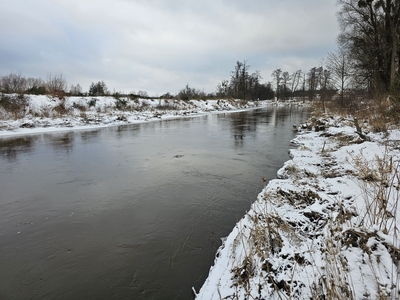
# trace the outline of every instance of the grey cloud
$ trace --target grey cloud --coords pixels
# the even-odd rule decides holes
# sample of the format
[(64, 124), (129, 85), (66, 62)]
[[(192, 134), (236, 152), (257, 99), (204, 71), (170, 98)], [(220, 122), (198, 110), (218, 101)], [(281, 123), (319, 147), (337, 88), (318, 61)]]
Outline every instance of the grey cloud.
[(335, 0), (322, 1), (312, 0), (301, 1), (293, 0), (274, 1), (260, 0), (213, 0), (198, 1), (190, 0), (104, 0), (100, 2), (92, 0), (79, 1), (45, 0), (35, 2), (28, 0), (21, 0), (0, 5), (0, 32), (4, 42), (0, 47), (0, 62), (4, 68), (0, 72), (19, 71), (24, 74), (43, 76), (49, 72), (62, 72), (71, 83), (80, 83), (84, 87), (96, 80), (105, 80), (111, 88), (127, 91), (140, 89), (159, 94), (169, 91), (176, 92), (187, 83), (211, 93), (220, 79), (228, 78), (236, 60), (248, 60), (252, 70), (260, 69), (265, 80), (270, 80), (270, 74), (274, 68), (295, 68), (318, 62), (327, 52), (333, 50), (337, 33), (335, 14)]

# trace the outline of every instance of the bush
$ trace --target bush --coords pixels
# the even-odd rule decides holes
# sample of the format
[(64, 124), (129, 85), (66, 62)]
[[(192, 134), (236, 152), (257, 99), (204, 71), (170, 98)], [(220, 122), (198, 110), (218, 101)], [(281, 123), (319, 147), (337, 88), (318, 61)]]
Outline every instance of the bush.
[(96, 101), (97, 101), (99, 100), (95, 98), (91, 98), (88, 102), (88, 106), (91, 107), (95, 107), (96, 105)]
[(178, 93), (178, 97), (180, 100), (187, 101), (193, 99), (205, 99), (205, 94), (203, 91), (197, 90), (194, 88), (190, 88), (188, 84), (187, 84), (184, 89), (183, 89)]
[(107, 86), (104, 81), (100, 81), (96, 83), (94, 83), (92, 82), (89, 88), (89, 96), (104, 96), (109, 94), (109, 92)]
[(160, 96), (160, 99), (174, 99), (175, 97), (173, 95), (168, 92)]
[(5, 94), (1, 94), (0, 97), (0, 105), (6, 112), (10, 114), (12, 118), (17, 119), (22, 118), (25, 116), (26, 108), (28, 104), (28, 97), (22, 94), (15, 94), (9, 95)]
[(167, 100), (164, 100), (162, 103), (160, 99), (160, 101), (156, 108), (159, 110), (178, 110), (179, 108), (179, 106), (174, 103)]
[(79, 109), (81, 111), (86, 111), (86, 106), (80, 103), (74, 102), (73, 101), (72, 107), (76, 109)]
[(118, 100), (117, 98), (115, 104), (117, 109), (121, 110), (125, 110), (127, 105), (127, 100), (122, 98), (119, 98)]
[(54, 111), (58, 113), (60, 115), (64, 115), (69, 113), (70, 111), (70, 109), (66, 107), (66, 102), (65, 98), (60, 98), (57, 104), (54, 108)]
[(32, 87), (26, 91), (26, 93), (36, 95), (44, 95), (46, 94), (46, 90), (45, 86), (38, 86), (40, 87), (35, 86), (33, 87)]

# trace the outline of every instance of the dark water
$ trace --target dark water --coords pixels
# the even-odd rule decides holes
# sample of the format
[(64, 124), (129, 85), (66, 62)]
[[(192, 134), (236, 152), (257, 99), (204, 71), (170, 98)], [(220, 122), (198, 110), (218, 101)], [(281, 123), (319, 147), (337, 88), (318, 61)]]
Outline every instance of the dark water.
[(51, 134), (42, 134), (0, 139), (0, 299), (192, 299), (192, 285), (198, 291), (207, 275), (217, 249), (221, 243), (220, 238), (226, 236), (249, 207), (263, 187), (262, 177), (275, 178), (276, 172), (288, 158), (289, 141), (293, 137), (292, 124), (298, 124), (309, 116), (307, 109), (272, 108), (263, 110), (180, 119), (86, 131)]

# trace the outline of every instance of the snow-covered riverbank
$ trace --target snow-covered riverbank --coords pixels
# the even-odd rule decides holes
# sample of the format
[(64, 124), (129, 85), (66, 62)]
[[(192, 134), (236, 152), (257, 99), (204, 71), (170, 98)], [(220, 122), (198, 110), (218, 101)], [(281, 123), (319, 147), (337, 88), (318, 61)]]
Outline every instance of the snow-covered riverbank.
[(400, 249), (399, 229), (400, 171), (400, 130), (389, 130), (387, 136), (367, 132), (368, 140), (364, 140), (356, 133), (353, 121), (338, 117), (325, 117), (303, 125), (293, 143), (298, 148), (290, 150), (290, 159), (278, 173), (278, 179), (270, 181), (246, 215), (237, 224), (217, 253), (215, 262), (205, 283), (197, 295), (196, 300), (227, 299), (399, 299), (400, 276), (399, 271)]
[(12, 111), (7, 111), (0, 105), (0, 137), (5, 136), (45, 132), (101, 127), (145, 122), (163, 119), (191, 116), (213, 112), (233, 111), (266, 107), (272, 104), (271, 100), (257, 101), (225, 100), (195, 100), (185, 101), (179, 100), (137, 99), (106, 97), (67, 97), (63, 99), (30, 95), (26, 97), (26, 108)]

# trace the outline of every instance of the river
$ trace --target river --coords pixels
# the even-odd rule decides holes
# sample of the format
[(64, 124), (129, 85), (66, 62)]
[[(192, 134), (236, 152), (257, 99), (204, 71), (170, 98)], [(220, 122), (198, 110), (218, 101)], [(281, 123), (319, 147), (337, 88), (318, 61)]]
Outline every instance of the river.
[(201, 116), (90, 130), (0, 138), (0, 299), (193, 299), (192, 286), (198, 291), (207, 275), (222, 237), (227, 236), (237, 222), (244, 214), (263, 187), (262, 178), (276, 178), (276, 172), (289, 158), (287, 152), (293, 137), (292, 124), (298, 124), (309, 116), (309, 109), (271, 106), (270, 108), (233, 113), (209, 114)]

